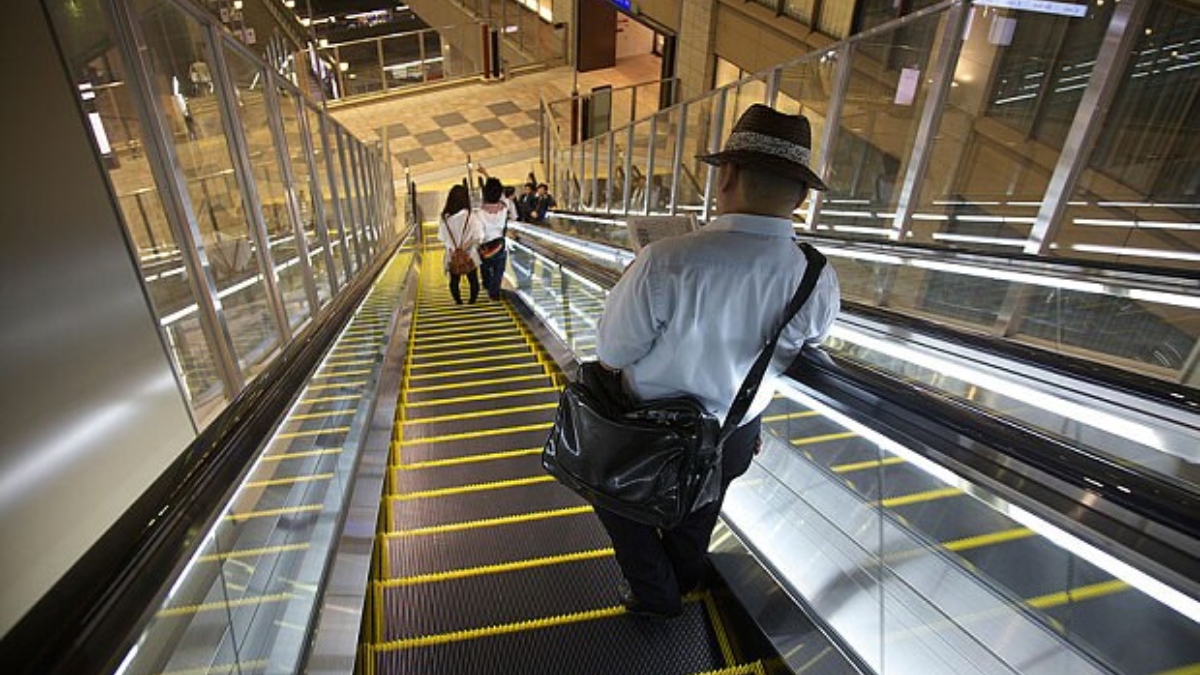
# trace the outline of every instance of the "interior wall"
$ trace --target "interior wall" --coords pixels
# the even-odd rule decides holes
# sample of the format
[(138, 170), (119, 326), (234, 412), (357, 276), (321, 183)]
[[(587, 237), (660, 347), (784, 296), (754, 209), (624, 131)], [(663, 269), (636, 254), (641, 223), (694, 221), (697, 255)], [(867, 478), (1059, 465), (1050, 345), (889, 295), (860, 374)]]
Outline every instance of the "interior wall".
[(6, 78), (6, 100), (15, 104), (0, 106), (0, 182), (5, 188), (0, 210), (0, 387), (6, 423), (0, 427), (0, 603), (0, 634), (5, 634), (193, 440), (195, 431), (157, 328), (107, 182), (38, 0), (7, 2), (5, 22), (0, 22), (0, 63), (20, 64), (21, 76)]
[(655, 34), (653, 30), (624, 14), (618, 14), (616, 18), (617, 23), (616, 50), (616, 56), (617, 60), (628, 57), (652, 53)]

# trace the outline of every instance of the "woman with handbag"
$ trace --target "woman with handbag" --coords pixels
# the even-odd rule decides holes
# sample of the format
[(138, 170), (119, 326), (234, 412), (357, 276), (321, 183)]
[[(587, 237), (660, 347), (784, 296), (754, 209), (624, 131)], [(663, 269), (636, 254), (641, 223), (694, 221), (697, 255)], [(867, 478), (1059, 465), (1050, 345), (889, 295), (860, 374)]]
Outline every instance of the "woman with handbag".
[(477, 269), (480, 261), (476, 247), (482, 239), (482, 230), (478, 221), (471, 211), (469, 194), (465, 185), (456, 185), (451, 188), (441, 215), (438, 232), (438, 237), (445, 247), (444, 265), (449, 277), (449, 290), (456, 304), (462, 304), (460, 289), (460, 280), (463, 275), (467, 277), (470, 291), (469, 303), (474, 304), (477, 299), (480, 287)]
[(484, 286), (490, 299), (494, 301), (500, 299), (500, 291), (507, 260), (507, 249), (506, 242), (507, 222), (510, 215), (508, 206), (503, 202), (503, 187), (498, 179), (489, 176), (483, 187), (483, 205), (473, 211), (473, 216), (480, 224), (482, 231), (481, 239), (483, 243), (478, 246), (478, 254), (481, 261), (481, 273)]

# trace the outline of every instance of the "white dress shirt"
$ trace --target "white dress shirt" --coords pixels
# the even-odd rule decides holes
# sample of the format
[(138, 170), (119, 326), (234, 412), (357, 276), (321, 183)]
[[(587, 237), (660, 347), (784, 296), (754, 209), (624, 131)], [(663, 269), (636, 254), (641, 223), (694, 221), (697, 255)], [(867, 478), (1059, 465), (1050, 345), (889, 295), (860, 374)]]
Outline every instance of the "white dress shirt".
[[(597, 334), (597, 355), (605, 365), (622, 369), (626, 387), (642, 401), (686, 394), (694, 397), (723, 421), (739, 387), (799, 285), (807, 264), (788, 218), (727, 213), (697, 232), (656, 242), (642, 250), (609, 295)], [(739, 425), (756, 417), (769, 404), (775, 379), (792, 361), (805, 343), (819, 343), (827, 334), (840, 307), (838, 280), (831, 265), (825, 266), (812, 295), (782, 333), (774, 356), (752, 406)]]
[(439, 218), (438, 237), (445, 247), (444, 267), (447, 271), (450, 259), (455, 243), (466, 250), (477, 266), (481, 263), (476, 247), (483, 241), (483, 229), (478, 217), (474, 216), (468, 209), (464, 209), (447, 217)]

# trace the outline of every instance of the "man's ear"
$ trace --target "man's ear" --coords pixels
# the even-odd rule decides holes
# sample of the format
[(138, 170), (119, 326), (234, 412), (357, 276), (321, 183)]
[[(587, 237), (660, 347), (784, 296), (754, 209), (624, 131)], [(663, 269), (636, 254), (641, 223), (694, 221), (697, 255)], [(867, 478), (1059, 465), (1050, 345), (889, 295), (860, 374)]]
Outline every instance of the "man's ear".
[(731, 189), (736, 185), (740, 171), (740, 167), (736, 164), (731, 162), (727, 162), (719, 165), (718, 178), (718, 191), (721, 192)]

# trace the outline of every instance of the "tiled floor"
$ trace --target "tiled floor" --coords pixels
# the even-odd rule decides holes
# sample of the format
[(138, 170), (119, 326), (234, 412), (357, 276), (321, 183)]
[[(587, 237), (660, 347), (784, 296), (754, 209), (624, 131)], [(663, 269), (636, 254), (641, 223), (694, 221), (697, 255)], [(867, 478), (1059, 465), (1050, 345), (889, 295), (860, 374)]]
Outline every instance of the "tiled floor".
[(448, 89), (410, 96), (403, 96), (335, 110), (334, 115), (360, 138), (375, 140), (386, 126), (397, 175), (401, 176), (405, 160), (416, 183), (440, 188), (459, 181), (466, 173), (467, 155), (508, 184), (522, 182), (529, 171), (543, 175), (538, 164), (540, 98), (550, 101), (567, 98), (574, 85), (584, 92), (604, 83), (617, 88), (656, 79), (659, 66), (658, 57), (647, 55), (622, 60), (616, 68), (576, 74), (567, 66), (494, 83), (472, 82)]

